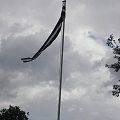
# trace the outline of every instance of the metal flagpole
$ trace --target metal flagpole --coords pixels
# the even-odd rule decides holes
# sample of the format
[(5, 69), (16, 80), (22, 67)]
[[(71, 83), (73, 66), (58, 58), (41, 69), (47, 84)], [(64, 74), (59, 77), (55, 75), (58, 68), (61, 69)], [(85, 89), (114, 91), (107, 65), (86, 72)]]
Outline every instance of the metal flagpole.
[[(59, 72), (60, 78), (59, 91), (59, 96), (58, 109), (58, 116), (57, 120), (60, 120), (61, 104), (61, 95), (62, 81), (62, 75), (63, 71), (62, 73), (63, 69), (63, 58), (64, 44), (64, 38), (65, 24), (65, 18), (62, 24), (62, 29), (63, 27), (62, 32), (62, 37), (61, 41), (62, 39), (61, 44), (60, 57), (60, 72), (59, 70), (60, 74)], [(65, 2), (62, 4), (65, 4), (66, 7), (66, 0), (65, 0), (61, 2)]]

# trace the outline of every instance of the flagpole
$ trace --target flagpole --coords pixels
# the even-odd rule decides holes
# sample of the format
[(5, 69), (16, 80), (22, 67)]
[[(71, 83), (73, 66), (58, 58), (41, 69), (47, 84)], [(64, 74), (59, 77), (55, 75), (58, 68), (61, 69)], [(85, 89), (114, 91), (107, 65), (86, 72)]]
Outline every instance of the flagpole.
[[(65, 18), (62, 24), (62, 35), (61, 44), (60, 57), (60, 69), (59, 73), (60, 71), (59, 75), (60, 79), (59, 90), (59, 96), (58, 109), (58, 116), (57, 120), (60, 120), (61, 106), (61, 93), (62, 85), (62, 81), (63, 67), (63, 58), (64, 44), (64, 38), (65, 24)], [(61, 2), (65, 2), (66, 5), (66, 0)]]

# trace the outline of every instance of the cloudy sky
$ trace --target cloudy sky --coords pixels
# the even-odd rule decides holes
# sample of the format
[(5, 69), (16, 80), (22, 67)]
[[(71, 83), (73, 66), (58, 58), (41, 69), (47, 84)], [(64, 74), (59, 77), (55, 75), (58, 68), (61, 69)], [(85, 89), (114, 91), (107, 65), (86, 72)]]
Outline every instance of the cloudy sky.
[[(9, 105), (18, 106), (25, 111), (29, 111), (31, 120), (56, 120), (57, 118), (58, 95), (59, 77), (60, 49), (61, 33), (51, 46), (44, 51), (37, 59), (29, 63), (23, 63), (20, 59), (24, 57), (32, 57), (42, 45), (45, 41), (53, 29), (59, 18), (61, 12), (62, 0), (0, 0), (0, 110), (4, 107), (8, 108)], [(120, 84), (118, 81), (120, 78), (120, 72), (117, 73), (112, 69), (105, 68), (105, 64), (114, 62), (112, 50), (106, 46), (106, 41), (110, 34), (114, 34), (116, 40), (120, 37), (120, 0), (67, 0), (67, 10), (65, 32), (64, 60), (63, 75), (62, 97), (61, 116), (61, 120), (120, 120), (120, 97), (114, 97), (111, 92), (113, 84)]]

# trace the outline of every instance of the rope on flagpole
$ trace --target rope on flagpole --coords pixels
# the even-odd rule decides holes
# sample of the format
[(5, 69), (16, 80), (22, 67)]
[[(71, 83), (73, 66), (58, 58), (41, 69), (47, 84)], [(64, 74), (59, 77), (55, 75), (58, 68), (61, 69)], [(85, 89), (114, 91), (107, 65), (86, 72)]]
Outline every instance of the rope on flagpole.
[[(58, 109), (58, 116), (57, 120), (60, 120), (61, 106), (61, 93), (62, 85), (62, 81), (63, 67), (63, 58), (64, 44), (64, 38), (65, 24), (65, 19), (62, 24), (62, 29), (63, 27), (62, 34), (61, 44), (60, 51), (60, 69), (59, 74), (60, 78), (59, 91), (59, 96)], [(65, 2), (66, 5), (66, 0), (61, 2)]]

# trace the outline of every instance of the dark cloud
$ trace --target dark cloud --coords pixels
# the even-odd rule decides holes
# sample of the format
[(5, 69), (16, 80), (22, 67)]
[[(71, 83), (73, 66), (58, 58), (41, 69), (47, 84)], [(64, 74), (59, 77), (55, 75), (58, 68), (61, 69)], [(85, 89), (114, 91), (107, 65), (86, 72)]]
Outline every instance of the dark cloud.
[[(3, 68), (6, 70), (20, 71), (24, 71), (28, 69), (29, 69), (32, 71), (28, 74), (32, 74), (36, 76), (41, 76), (39, 75), (43, 74), (42, 76), (46, 73), (45, 77), (53, 80), (54, 80), (58, 79), (60, 55), (60, 42), (59, 38), (48, 48), (40, 55), (37, 59), (30, 63), (22, 63), (21, 58), (24, 57), (28, 56), (32, 57), (42, 45), (44, 43), (41, 41), (46, 39), (45, 36), (47, 36), (49, 35), (44, 33), (46, 32), (44, 30), (39, 33), (36, 33), (36, 34), (24, 37), (20, 36), (14, 39), (14, 38), (12, 35), (7, 38), (2, 40), (1, 49), (1, 55), (0, 59), (1, 63), (1, 68)], [(89, 60), (85, 58), (84, 57), (79, 55), (79, 53), (75, 52), (72, 51), (72, 47), (70, 41), (68, 37), (66, 37), (64, 53), (64, 68), (65, 76), (69, 75), (74, 71), (81, 70), (81, 72), (83, 71), (87, 73), (87, 71), (89, 68), (88, 66), (90, 65)], [(87, 63), (83, 64), (85, 62), (84, 60), (86, 59), (86, 62)], [(71, 66), (68, 65), (71, 64)], [(44, 37), (40, 37), (43, 36), (44, 36)]]
[[(0, 107), (2, 108), (8, 106), (9, 104), (14, 105), (18, 105), (25, 110), (30, 112), (30, 118), (36, 120), (41, 119), (43, 120), (50, 119), (52, 120), (57, 118), (58, 91), (59, 81), (60, 48), (61, 40), (60, 36), (54, 41), (52, 45), (45, 50), (37, 59), (29, 63), (22, 63), (21, 58), (26, 57), (31, 57), (35, 54), (45, 41), (56, 23), (60, 16), (61, 6), (61, 1), (35, 0), (25, 0), (27, 1), (22, 0), (18, 1), (14, 0), (9, 1), (5, 0), (6, 1), (0, 1), (0, 38), (1, 42), (0, 47), (0, 100), (1, 102)], [(119, 0), (116, 0), (112, 2), (108, 0), (96, 1), (82, 1), (77, 0), (73, 1), (67, 1), (67, 13), (66, 20), (65, 39), (64, 56), (63, 79), (62, 98), (61, 119), (67, 119), (76, 120), (80, 119), (85, 120), (89, 119), (90, 120), (119, 120), (119, 109), (116, 104), (120, 104), (119, 103), (118, 99), (114, 99), (111, 94), (111, 88), (113, 84), (117, 84), (120, 77), (119, 73), (114, 72), (114, 70), (105, 68), (105, 64), (113, 63), (114, 60), (110, 54), (110, 52), (105, 43), (105, 41), (109, 36), (112, 32), (117, 38), (119, 34)]]

